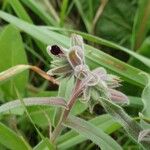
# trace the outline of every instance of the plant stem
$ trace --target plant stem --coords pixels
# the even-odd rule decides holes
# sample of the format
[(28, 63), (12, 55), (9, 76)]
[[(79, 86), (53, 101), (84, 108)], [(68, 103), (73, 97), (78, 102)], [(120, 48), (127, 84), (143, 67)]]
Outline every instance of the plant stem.
[(101, 3), (99, 7), (93, 20), (92, 27), (92, 32), (94, 32), (95, 27), (97, 23), (97, 22), (102, 14), (105, 7), (108, 1), (109, 0), (101, 0)]
[(70, 99), (68, 102), (68, 109), (65, 109), (63, 112), (59, 122), (53, 132), (51, 140), (53, 142), (55, 141), (57, 137), (61, 132), (63, 128), (63, 123), (67, 118), (72, 108), (76, 101), (82, 90), (82, 88), (80, 88), (81, 82), (81, 80), (77, 79), (76, 84)]

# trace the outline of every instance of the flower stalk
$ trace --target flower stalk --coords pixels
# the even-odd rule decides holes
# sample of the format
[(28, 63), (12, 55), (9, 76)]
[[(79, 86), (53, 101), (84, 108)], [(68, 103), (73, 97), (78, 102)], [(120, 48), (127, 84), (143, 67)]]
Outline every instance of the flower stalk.
[(46, 72), (50, 75), (55, 75), (59, 76), (59, 79), (63, 78), (67, 76), (74, 76), (76, 79), (76, 83), (73, 91), (69, 101), (68, 102), (67, 107), (68, 109), (63, 110), (59, 121), (52, 134), (52, 138), (51, 139), (53, 143), (61, 132), (63, 128), (63, 124), (67, 118), (73, 106), (77, 100), (78, 96), (83, 96), (83, 101), (88, 103), (89, 104), (89, 108), (91, 111), (94, 106), (98, 101), (99, 97), (104, 97), (108, 99), (112, 100), (117, 98), (117, 100), (124, 103), (128, 102), (128, 100), (126, 96), (122, 93), (118, 91), (112, 89), (119, 86), (120, 82), (119, 78), (113, 75), (109, 75), (104, 68), (98, 68), (92, 71), (90, 71), (89, 67), (86, 65), (84, 55), (84, 45), (82, 37), (78, 35), (73, 34), (71, 38), (71, 47), (67, 50), (64, 48), (60, 46), (55, 45), (49, 46), (47, 47), (47, 51), (50, 56), (52, 56), (53, 59), (51, 67), (53, 68)]
[(63, 123), (67, 118), (73, 106), (77, 100), (78, 96), (81, 94), (82, 90), (80, 87), (81, 83), (81, 80), (79, 79), (77, 79), (76, 84), (74, 88), (73, 92), (69, 101), (68, 100), (67, 108), (69, 109), (64, 109), (64, 110), (60, 119), (52, 134), (51, 141), (54, 142), (55, 142), (56, 138), (58, 137), (61, 132), (63, 128)]

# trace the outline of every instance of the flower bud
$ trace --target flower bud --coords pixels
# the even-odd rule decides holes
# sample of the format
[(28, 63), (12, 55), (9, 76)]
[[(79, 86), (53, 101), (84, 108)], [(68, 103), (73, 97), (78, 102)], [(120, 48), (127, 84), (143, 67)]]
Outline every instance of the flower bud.
[(48, 46), (47, 49), (48, 54), (51, 55), (58, 57), (60, 57), (64, 56), (64, 54), (65, 52), (63, 48), (57, 45), (51, 45), (53, 46)]
[(129, 102), (128, 97), (124, 94), (121, 92), (114, 89), (108, 89), (110, 96), (110, 98), (113, 102), (123, 104), (128, 104)]
[(68, 60), (71, 65), (73, 69), (77, 66), (83, 64), (84, 64), (83, 56), (82, 53), (79, 53), (83, 50), (78, 46), (73, 46), (75, 47), (71, 47), (69, 51), (67, 56)]
[(71, 37), (71, 46), (78, 46), (82, 49), (84, 49), (84, 44), (82, 36), (76, 34), (72, 34)]

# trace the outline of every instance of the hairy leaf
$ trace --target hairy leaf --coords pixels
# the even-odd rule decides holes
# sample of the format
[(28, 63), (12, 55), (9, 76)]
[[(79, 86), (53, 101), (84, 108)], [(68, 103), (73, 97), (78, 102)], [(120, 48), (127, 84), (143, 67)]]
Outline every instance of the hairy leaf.
[(84, 121), (84, 120), (74, 116), (70, 116), (72, 117), (69, 117), (65, 123), (65, 125), (71, 128), (80, 134), (86, 137), (91, 140), (96, 144), (103, 150), (109, 149), (110, 150), (122, 150), (122, 149), (119, 144), (116, 143), (111, 137), (106, 134), (101, 130), (95, 127), (95, 126), (88, 122)]

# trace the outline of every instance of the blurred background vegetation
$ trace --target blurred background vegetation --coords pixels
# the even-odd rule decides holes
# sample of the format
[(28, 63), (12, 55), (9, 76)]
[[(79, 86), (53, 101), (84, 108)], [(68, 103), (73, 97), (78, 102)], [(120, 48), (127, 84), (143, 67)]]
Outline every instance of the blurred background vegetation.
[[(46, 45), (56, 43), (68, 47), (69, 43), (68, 38), (71, 33), (75, 32), (82, 35), (86, 43), (97, 49), (94, 49), (87, 47), (86, 57), (87, 61), (92, 69), (99, 66), (106, 67), (110, 73), (114, 73), (122, 77), (124, 81), (123, 85), (120, 89), (130, 97), (131, 103), (128, 107), (124, 107), (131, 116), (136, 117), (142, 108), (142, 104), (140, 98), (142, 90), (145, 84), (144, 78), (137, 73), (144, 71), (150, 74), (150, 4), (150, 0), (69, 0), (0, 0), (0, 7), (1, 8), (0, 15), (0, 72), (18, 64), (29, 64), (37, 66), (45, 71), (49, 70), (51, 58), (46, 54)], [(58, 86), (43, 79), (35, 73), (30, 71), (25, 71), (12, 80), (0, 85), (0, 103), (2, 104), (8, 101), (13, 100), (18, 98), (14, 87), (16, 87), (22, 97), (39, 96), (55, 96), (58, 92)], [(23, 135), (32, 146), (34, 146), (39, 143), (40, 139), (38, 134), (26, 115), (21, 116), (23, 110), (15, 110), (10, 114), (0, 116), (1, 121), (18, 133)], [(138, 146), (131, 140), (127, 136), (123, 129), (114, 129), (109, 129), (105, 131), (121, 144), (124, 149), (133, 150), (137, 150)], [(39, 128), (43, 135), (48, 136), (48, 119), (39, 108), (30, 107), (28, 110), (34, 122)], [(73, 114), (77, 114), (86, 119), (90, 119), (99, 115), (104, 114), (104, 110), (99, 105), (94, 108), (94, 113), (90, 114), (86, 107), (79, 103), (74, 110)], [(68, 146), (68, 149), (85, 149), (86, 145), (90, 145), (85, 150), (90, 150), (99, 149), (96, 145), (87, 140), (82, 142)], [(44, 109), (47, 113), (51, 121), (53, 117), (53, 108), (49, 109)], [(64, 84), (62, 88), (67, 88), (67, 83), (62, 83)], [(95, 52), (92, 56), (89, 49), (91, 49)], [(0, 149), (8, 149), (1, 145), (0, 145)]]

